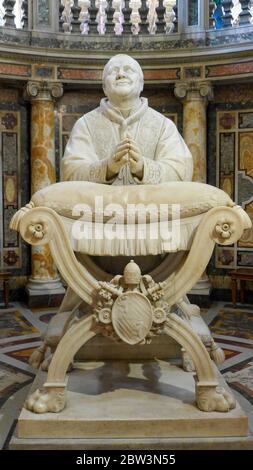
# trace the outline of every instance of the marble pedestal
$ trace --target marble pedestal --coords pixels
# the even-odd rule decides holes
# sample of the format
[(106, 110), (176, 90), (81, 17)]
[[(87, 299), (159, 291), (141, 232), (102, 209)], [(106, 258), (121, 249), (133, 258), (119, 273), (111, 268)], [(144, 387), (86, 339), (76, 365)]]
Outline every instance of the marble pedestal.
[[(69, 375), (67, 407), (60, 413), (56, 414), (49, 413), (38, 415), (23, 409), (19, 418), (16, 433), (11, 442), (11, 449), (59, 449), (63, 448), (98, 449), (147, 448), (151, 449), (182, 448), (210, 448), (214, 445), (220, 446), (229, 445), (234, 449), (238, 445), (253, 447), (253, 441), (248, 435), (248, 420), (238, 403), (235, 409), (227, 413), (212, 412), (206, 413), (197, 409), (194, 403), (194, 380), (192, 374), (184, 372), (180, 367), (162, 360), (136, 362), (116, 361), (76, 363), (76, 369)], [(32, 387), (34, 390), (45, 381), (45, 373), (39, 372)], [(224, 385), (221, 375), (219, 380)]]

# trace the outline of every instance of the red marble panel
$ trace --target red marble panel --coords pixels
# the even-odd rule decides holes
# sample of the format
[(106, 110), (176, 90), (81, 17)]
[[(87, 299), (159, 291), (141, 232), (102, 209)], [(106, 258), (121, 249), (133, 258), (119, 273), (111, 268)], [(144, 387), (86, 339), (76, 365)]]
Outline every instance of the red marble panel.
[(0, 74), (6, 75), (10, 75), (21, 76), (30, 77), (31, 75), (31, 67), (28, 65), (16, 64), (4, 63), (0, 63)]
[(206, 67), (206, 76), (209, 77), (230, 76), (232, 75), (245, 74), (253, 72), (253, 61), (250, 61), (242, 63), (225, 64), (209, 66)]
[(88, 70), (80, 69), (64, 68), (60, 67), (58, 70), (58, 77), (59, 79), (80, 80), (101, 80), (102, 78), (102, 71), (100, 70)]
[(174, 69), (164, 69), (166, 70), (160, 69), (144, 70), (144, 79), (147, 80), (170, 80), (179, 79), (180, 75), (180, 71), (179, 67)]
[[(60, 67), (58, 70), (58, 79), (82, 80), (102, 80), (102, 70), (88, 70), (80, 69), (64, 68)], [(165, 70), (161, 69), (149, 70), (144, 70), (144, 76), (145, 80), (174, 80), (179, 78), (180, 71), (179, 67), (175, 69), (167, 69)]]

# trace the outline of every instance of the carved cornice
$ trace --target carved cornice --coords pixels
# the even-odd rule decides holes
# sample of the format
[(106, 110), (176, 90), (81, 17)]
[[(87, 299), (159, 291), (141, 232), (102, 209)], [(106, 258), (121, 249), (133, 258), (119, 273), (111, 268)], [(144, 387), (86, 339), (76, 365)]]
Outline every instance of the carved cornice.
[(208, 101), (213, 99), (213, 88), (211, 82), (207, 81), (180, 81), (175, 84), (174, 92), (176, 97), (182, 100), (187, 101), (203, 101), (207, 103)]
[(25, 87), (25, 97), (33, 101), (50, 101), (60, 98), (63, 94), (63, 86), (61, 82), (38, 81), (34, 81), (30, 80), (32, 81), (28, 81)]

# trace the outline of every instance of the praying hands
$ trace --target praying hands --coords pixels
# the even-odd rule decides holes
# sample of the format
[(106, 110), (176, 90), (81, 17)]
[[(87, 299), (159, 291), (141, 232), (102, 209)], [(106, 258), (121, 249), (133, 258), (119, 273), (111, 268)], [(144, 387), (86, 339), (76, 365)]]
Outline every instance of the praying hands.
[(139, 148), (136, 142), (130, 137), (127, 137), (121, 141), (116, 148), (113, 156), (108, 159), (107, 170), (107, 179), (111, 179), (113, 177), (118, 174), (122, 166), (128, 163), (131, 173), (135, 176), (140, 180), (142, 180), (143, 176), (144, 161)]

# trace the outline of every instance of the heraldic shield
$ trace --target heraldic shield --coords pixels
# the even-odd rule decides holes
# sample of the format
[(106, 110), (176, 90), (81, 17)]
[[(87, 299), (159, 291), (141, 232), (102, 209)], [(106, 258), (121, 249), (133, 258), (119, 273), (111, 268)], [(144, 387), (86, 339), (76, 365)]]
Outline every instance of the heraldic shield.
[(150, 301), (142, 293), (136, 292), (126, 292), (118, 297), (115, 302), (112, 309), (112, 321), (114, 329), (120, 338), (125, 342), (131, 345), (137, 344), (143, 341), (149, 332), (152, 326), (152, 307)]

